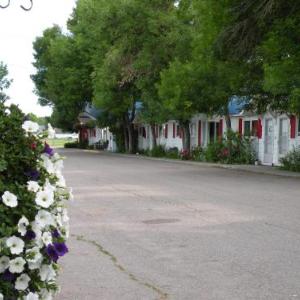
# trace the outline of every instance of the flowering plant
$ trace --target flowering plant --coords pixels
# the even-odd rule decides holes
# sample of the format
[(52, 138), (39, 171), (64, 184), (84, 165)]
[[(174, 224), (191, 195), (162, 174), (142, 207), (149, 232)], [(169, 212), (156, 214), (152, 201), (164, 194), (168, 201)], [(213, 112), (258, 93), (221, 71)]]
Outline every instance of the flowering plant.
[(184, 149), (180, 151), (180, 158), (183, 160), (189, 160), (190, 158), (190, 151), (188, 149)]
[(37, 124), (30, 121), (24, 121), (24, 115), (16, 106), (12, 106), (8, 109), (0, 102), (0, 247), (0, 300), (39, 300), (51, 300), (58, 290), (56, 279), (57, 273), (59, 269), (58, 260), (69, 251), (65, 243), (68, 236), (68, 217), (65, 203), (72, 198), (72, 193), (66, 186), (65, 181), (61, 173), (63, 166), (62, 158), (48, 145), (44, 142), (45, 134), (37, 133), (39, 128)]

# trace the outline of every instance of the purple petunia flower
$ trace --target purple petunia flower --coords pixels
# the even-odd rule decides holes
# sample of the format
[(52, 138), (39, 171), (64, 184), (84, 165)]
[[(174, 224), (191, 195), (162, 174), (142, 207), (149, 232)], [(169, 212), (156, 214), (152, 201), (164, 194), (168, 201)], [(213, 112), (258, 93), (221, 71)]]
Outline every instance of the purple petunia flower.
[(45, 153), (49, 155), (50, 157), (54, 155), (54, 150), (46, 143), (45, 142), (44, 153)]
[(63, 256), (67, 253), (68, 253), (68, 249), (65, 243), (55, 243), (53, 244), (58, 255), (62, 257)]
[(30, 240), (32, 240), (36, 238), (36, 235), (34, 231), (30, 230), (28, 230), (25, 235), (25, 239)]
[(6, 270), (3, 274), (2, 276), (3, 280), (11, 282), (12, 281), (17, 277), (8, 270)]
[(54, 245), (49, 244), (46, 249), (46, 251), (51, 260), (55, 262), (56, 263), (59, 257), (59, 256), (54, 246)]
[(40, 175), (39, 171), (35, 170), (31, 170), (25, 173), (25, 175), (29, 177), (31, 180), (37, 181), (39, 179)]
[(53, 229), (52, 236), (54, 238), (60, 238), (60, 234), (58, 230), (56, 228), (54, 231)]

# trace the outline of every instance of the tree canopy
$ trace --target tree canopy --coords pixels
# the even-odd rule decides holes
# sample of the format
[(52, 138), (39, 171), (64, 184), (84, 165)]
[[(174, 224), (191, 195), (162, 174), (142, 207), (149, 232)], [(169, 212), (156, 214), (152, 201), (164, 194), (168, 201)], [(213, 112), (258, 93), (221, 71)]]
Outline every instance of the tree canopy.
[(6, 95), (4, 91), (8, 88), (9, 88), (10, 84), (11, 84), (11, 80), (7, 78), (8, 74), (7, 66), (2, 62), (0, 62), (0, 102), (3, 102), (8, 99), (8, 96)]
[(228, 127), (230, 127), (230, 119), (227, 109), (229, 100), (233, 95), (244, 96), (251, 100), (252, 109), (262, 112), (268, 109), (300, 113), (299, 25), (300, 19), (300, 3), (290, 0), (268, 0), (264, 1), (248, 0), (183, 0), (179, 1), (163, 0), (117, 0), (113, 1), (95, 0), (79, 0), (68, 22), (68, 32), (64, 33), (57, 25), (48, 29), (34, 42), (36, 75), (32, 75), (41, 104), (53, 106), (55, 125), (67, 128), (73, 126), (79, 112), (86, 103), (92, 103), (103, 111), (100, 122), (110, 126), (120, 134), (128, 151), (134, 151), (134, 142), (136, 135), (133, 125), (136, 117), (137, 107), (136, 103), (142, 103), (139, 112), (139, 118), (153, 126), (169, 119), (177, 119), (188, 136), (190, 118), (194, 113), (220, 114), (225, 115)]

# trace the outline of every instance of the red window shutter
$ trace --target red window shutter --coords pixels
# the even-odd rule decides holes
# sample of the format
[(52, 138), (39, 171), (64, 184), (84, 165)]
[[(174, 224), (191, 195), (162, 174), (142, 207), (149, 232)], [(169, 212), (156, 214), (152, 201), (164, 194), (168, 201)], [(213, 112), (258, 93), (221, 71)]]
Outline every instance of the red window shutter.
[(168, 136), (168, 124), (166, 124), (165, 127), (165, 137), (167, 140)]
[(176, 136), (176, 125), (177, 124), (173, 123), (173, 138), (177, 137)]
[(223, 134), (223, 119), (221, 119), (219, 123), (219, 138), (222, 138)]
[(253, 120), (252, 123), (252, 127), (251, 131), (252, 129), (252, 134), (250, 135), (254, 136), (257, 136), (258, 128), (258, 121), (257, 120)]
[(243, 119), (241, 118), (239, 118), (239, 133), (241, 137), (243, 134)]
[(201, 146), (202, 140), (202, 124), (200, 120), (199, 119), (198, 126), (198, 145)]
[(291, 139), (295, 139), (296, 137), (296, 118), (294, 115), (290, 117), (290, 124), (291, 128), (290, 135)]
[(262, 137), (262, 121), (259, 117), (258, 122), (257, 131), (257, 135), (258, 139), (261, 139)]

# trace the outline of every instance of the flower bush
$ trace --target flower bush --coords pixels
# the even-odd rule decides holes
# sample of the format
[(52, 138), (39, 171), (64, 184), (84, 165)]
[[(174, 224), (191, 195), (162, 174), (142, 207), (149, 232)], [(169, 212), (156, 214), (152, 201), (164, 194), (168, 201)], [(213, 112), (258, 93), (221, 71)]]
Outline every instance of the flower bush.
[(209, 144), (204, 153), (206, 161), (211, 162), (219, 162), (227, 164), (254, 164), (255, 160), (255, 152), (252, 146), (251, 141), (249, 138), (242, 136), (235, 132), (231, 131), (227, 131), (227, 135), (225, 139)]
[(51, 300), (58, 290), (56, 279), (59, 268), (58, 260), (69, 251), (65, 243), (68, 236), (68, 217), (65, 205), (66, 201), (72, 198), (72, 193), (66, 186), (62, 173), (63, 163), (62, 158), (49, 147), (44, 141), (45, 135), (36, 133), (39, 128), (37, 124), (30, 121), (24, 121), (24, 115), (15, 105), (8, 108), (0, 102), (0, 300), (38, 300)]
[(280, 161), (282, 165), (281, 167), (282, 169), (296, 172), (300, 172), (300, 147), (296, 148), (295, 148), (291, 151), (283, 158)]

